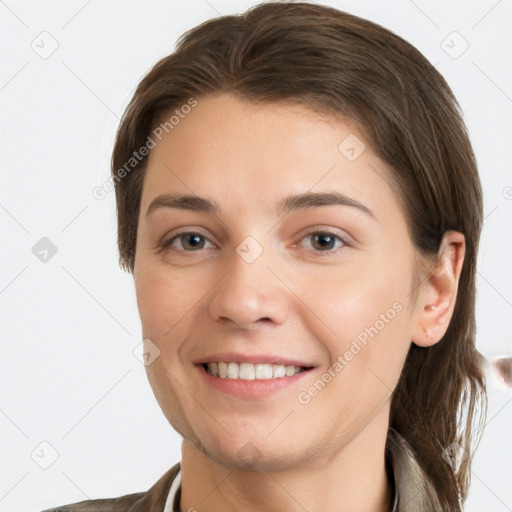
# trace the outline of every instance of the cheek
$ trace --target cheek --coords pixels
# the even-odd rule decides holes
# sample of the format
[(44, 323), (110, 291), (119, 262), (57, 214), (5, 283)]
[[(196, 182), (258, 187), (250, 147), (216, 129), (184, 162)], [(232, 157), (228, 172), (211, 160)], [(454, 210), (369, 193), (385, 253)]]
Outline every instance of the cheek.
[[(197, 316), (203, 313), (207, 299), (207, 293), (213, 286), (215, 279), (207, 269), (200, 270), (196, 268), (182, 269), (173, 269), (164, 263), (149, 258), (145, 261), (141, 259), (139, 266), (134, 274), (137, 303), (142, 326), (143, 336), (150, 339), (161, 347), (170, 346), (174, 341), (184, 339), (188, 331), (197, 320)], [(178, 344), (173, 346), (178, 350)]]
[(164, 309), (165, 295), (163, 292), (164, 288), (157, 272), (154, 270), (143, 268), (139, 265), (136, 273), (134, 273), (137, 304), (142, 325), (144, 337), (148, 337), (152, 339), (158, 331), (158, 323), (162, 320), (162, 312)]
[[(399, 261), (394, 254), (386, 262), (381, 255), (378, 259), (370, 257), (357, 259), (349, 265), (334, 270), (329, 268), (329, 275), (316, 275), (314, 280), (303, 278), (301, 295), (307, 298), (307, 304), (313, 312), (322, 322), (323, 327), (316, 329), (317, 335), (323, 342), (329, 353), (331, 364), (340, 356), (346, 356), (354, 370), (362, 371), (368, 367), (388, 375), (398, 373), (410, 343), (411, 328), (409, 314), (406, 306), (410, 287), (407, 256), (402, 256)], [(314, 330), (313, 324), (308, 327)]]
[[(384, 271), (365, 265), (365, 273), (349, 272), (338, 272), (336, 277), (314, 281), (324, 283), (322, 287), (311, 286), (311, 282), (303, 282), (303, 295), (308, 289), (307, 303), (323, 323), (311, 320), (307, 327), (321, 340), (329, 360), (324, 364), (322, 375), (317, 375), (305, 384), (304, 392), (315, 404), (317, 417), (333, 415), (341, 433), (355, 425), (363, 426), (389, 400), (399, 378), (410, 343), (409, 332), (409, 313), (405, 307), (404, 298), (408, 293), (406, 279), (398, 280), (391, 269)], [(324, 386), (318, 383), (318, 379), (328, 383)], [(333, 404), (337, 404), (334, 411)]]
[(317, 312), (329, 317), (334, 331), (341, 326), (360, 325), (369, 322), (373, 323), (378, 319), (380, 314), (392, 307), (396, 301), (405, 306), (406, 299), (410, 289), (409, 276), (407, 272), (407, 262), (384, 263), (380, 257), (378, 261), (371, 261), (376, 258), (368, 257), (352, 262), (346, 266), (342, 265), (338, 268), (331, 267), (322, 275), (310, 276), (311, 279), (302, 279), (303, 294), (314, 306)]
[(163, 271), (156, 262), (150, 265), (140, 265), (135, 276), (135, 284), (137, 303), (143, 330), (144, 337), (159, 340), (184, 316), (193, 298), (191, 288), (183, 285), (182, 280), (178, 277), (174, 278), (172, 273)]

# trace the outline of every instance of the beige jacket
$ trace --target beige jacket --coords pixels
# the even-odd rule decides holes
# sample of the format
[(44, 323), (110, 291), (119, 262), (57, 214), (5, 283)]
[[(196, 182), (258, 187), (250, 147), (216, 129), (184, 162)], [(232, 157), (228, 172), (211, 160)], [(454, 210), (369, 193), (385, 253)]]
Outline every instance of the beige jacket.
[[(387, 448), (389, 455), (386, 460), (391, 470), (390, 474), (394, 491), (394, 505), (391, 512), (442, 512), (441, 508), (433, 488), (429, 481), (415, 459), (411, 450), (404, 438), (391, 428), (388, 433)], [(131, 494), (115, 498), (88, 500), (47, 510), (42, 512), (162, 512), (173, 480), (179, 472), (180, 464), (178, 463), (166, 472), (148, 491)], [(179, 503), (180, 493), (179, 489), (175, 499)]]

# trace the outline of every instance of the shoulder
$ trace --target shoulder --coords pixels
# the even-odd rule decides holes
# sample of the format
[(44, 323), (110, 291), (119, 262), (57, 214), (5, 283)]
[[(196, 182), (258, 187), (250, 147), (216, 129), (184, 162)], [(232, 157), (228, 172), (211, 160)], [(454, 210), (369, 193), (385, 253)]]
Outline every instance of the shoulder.
[(88, 512), (109, 511), (114, 512), (129, 511), (132, 506), (143, 497), (146, 493), (142, 492), (127, 495), (116, 498), (87, 500), (70, 504), (60, 506), (55, 508), (47, 509), (41, 512)]
[(162, 476), (148, 491), (130, 494), (114, 498), (87, 500), (44, 510), (43, 512), (99, 512), (103, 511), (114, 512), (162, 512), (172, 482), (178, 473), (181, 465), (177, 463)]

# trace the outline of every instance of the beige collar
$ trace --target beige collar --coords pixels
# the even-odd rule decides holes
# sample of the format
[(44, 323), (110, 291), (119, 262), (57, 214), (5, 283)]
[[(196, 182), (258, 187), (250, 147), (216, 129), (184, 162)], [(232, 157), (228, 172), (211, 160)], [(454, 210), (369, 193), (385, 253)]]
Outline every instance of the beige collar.
[(395, 496), (395, 502), (392, 512), (407, 512), (440, 511), (441, 507), (435, 490), (431, 482), (418, 463), (410, 446), (404, 438), (397, 432), (393, 428), (389, 428), (386, 447), (386, 457), (390, 459), (390, 464), (392, 468), (392, 477), (394, 478)]

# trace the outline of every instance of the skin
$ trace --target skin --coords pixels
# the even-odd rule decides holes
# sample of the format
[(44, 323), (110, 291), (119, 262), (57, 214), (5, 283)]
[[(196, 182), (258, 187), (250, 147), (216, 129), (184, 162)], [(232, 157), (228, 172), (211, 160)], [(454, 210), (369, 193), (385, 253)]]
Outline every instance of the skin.
[[(143, 186), (133, 278), (144, 336), (160, 349), (160, 355), (146, 368), (150, 384), (166, 418), (183, 438), (181, 510), (219, 511), (311, 511), (375, 512), (391, 510), (391, 490), (385, 469), (384, 450), (389, 421), (390, 399), (412, 341), (423, 348), (440, 341), (452, 316), (464, 254), (464, 235), (453, 231), (445, 233), (441, 249), (441, 264), (422, 276), (415, 305), (411, 300), (415, 251), (387, 169), (352, 122), (335, 119), (296, 104), (251, 104), (224, 93), (198, 98), (198, 105), (151, 150)], [(299, 382), (264, 399), (252, 400), (224, 394), (208, 386), (192, 361), (223, 351), (278, 354), (306, 361), (316, 366)], [(296, 399), (327, 371), (365, 328), (371, 326), (397, 302), (402, 308), (307, 405)], [(286, 195), (337, 190), (371, 209), (374, 219), (354, 207), (336, 205), (310, 207), (278, 216), (273, 208)], [(221, 206), (217, 214), (162, 207), (146, 215), (149, 204), (160, 194), (177, 192), (211, 198)], [(355, 161), (349, 161), (337, 147), (349, 134), (355, 134), (367, 147)], [(264, 250), (256, 260), (248, 264), (235, 249), (250, 234)], [(236, 454), (250, 441), (260, 457), (250, 469)], [(200, 233), (199, 248), (190, 245), (190, 236), (177, 237), (164, 251), (157, 248), (159, 242), (171, 240), (178, 230)], [(335, 238), (326, 248), (313, 236), (325, 230), (346, 240), (346, 245)]]

